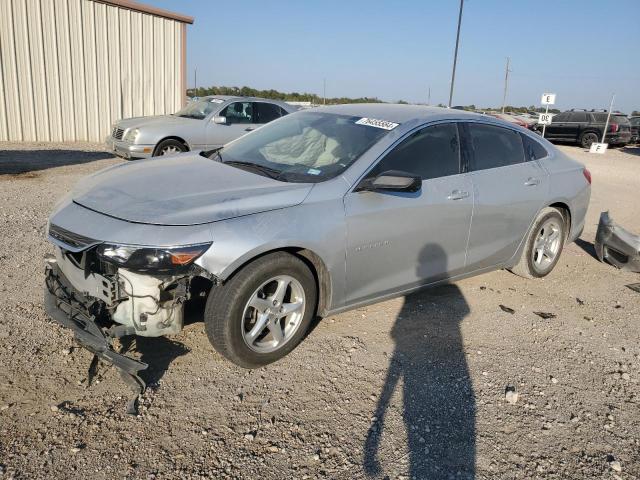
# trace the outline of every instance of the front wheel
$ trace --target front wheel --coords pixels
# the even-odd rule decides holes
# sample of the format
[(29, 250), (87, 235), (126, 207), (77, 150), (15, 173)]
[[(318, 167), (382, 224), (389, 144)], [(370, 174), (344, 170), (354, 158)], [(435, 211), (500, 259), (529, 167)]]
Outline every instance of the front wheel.
[(276, 252), (259, 258), (244, 267), (226, 283), (212, 288), (205, 309), (205, 330), (212, 345), (219, 353), (234, 363), (245, 368), (256, 368), (278, 360), (292, 351), (303, 338), (315, 314), (317, 296), (315, 279), (309, 267), (300, 259), (286, 252)]
[(518, 275), (527, 278), (539, 278), (548, 275), (553, 269), (559, 260), (567, 234), (567, 227), (564, 217), (557, 208), (547, 207), (541, 211), (535, 221), (533, 226), (526, 239), (524, 248), (519, 263), (509, 270)]
[(153, 156), (160, 156), (173, 155), (178, 153), (187, 152), (187, 147), (183, 143), (177, 140), (173, 139), (168, 139), (159, 143), (154, 151)]

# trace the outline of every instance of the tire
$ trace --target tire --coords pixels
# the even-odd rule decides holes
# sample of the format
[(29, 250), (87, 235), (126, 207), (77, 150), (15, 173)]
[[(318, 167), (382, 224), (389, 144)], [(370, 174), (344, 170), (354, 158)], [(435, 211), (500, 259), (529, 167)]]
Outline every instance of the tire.
[(590, 132), (586, 132), (581, 135), (580, 140), (580, 144), (583, 148), (587, 149), (591, 147), (592, 143), (597, 143), (598, 141), (598, 137), (596, 133)]
[[(561, 212), (557, 208), (547, 207), (540, 212), (526, 238), (525, 245), (518, 263), (510, 271), (515, 274), (527, 278), (540, 278), (549, 274), (558, 262), (567, 237), (567, 223)], [(547, 238), (550, 234), (554, 235), (553, 240), (541, 240)], [(550, 254), (554, 255), (550, 259)], [(545, 253), (541, 254), (542, 249)]]
[[(205, 329), (210, 342), (217, 352), (235, 364), (245, 368), (257, 368), (276, 361), (291, 352), (303, 339), (316, 312), (317, 296), (317, 286), (313, 273), (301, 259), (285, 252), (275, 252), (261, 257), (245, 266), (224, 284), (212, 288), (207, 300), (204, 316)], [(281, 282), (285, 285), (281, 299), (278, 303), (277, 294)], [(279, 318), (285, 308), (296, 311)], [(276, 337), (277, 327), (282, 335), (280, 343)], [(247, 338), (256, 332), (254, 341)], [(253, 306), (254, 302), (260, 309)]]
[(168, 139), (160, 142), (156, 147), (154, 151), (153, 156), (160, 156), (171, 155), (188, 151), (188, 148), (181, 142), (177, 140), (173, 139)]

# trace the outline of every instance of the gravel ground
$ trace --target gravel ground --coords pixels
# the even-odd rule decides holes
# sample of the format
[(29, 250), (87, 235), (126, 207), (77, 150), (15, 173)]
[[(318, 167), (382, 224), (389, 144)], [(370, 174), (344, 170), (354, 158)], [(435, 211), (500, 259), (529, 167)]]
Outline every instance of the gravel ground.
[[(489, 478), (628, 479), (640, 477), (640, 296), (624, 285), (640, 281), (640, 275), (616, 270), (593, 259), (592, 245), (600, 211), (608, 209), (619, 224), (639, 233), (640, 149), (613, 150), (600, 157), (574, 147), (561, 148), (590, 167), (594, 179), (591, 205), (582, 241), (567, 246), (554, 272), (543, 280), (525, 280), (503, 270), (321, 320), (294, 353), (276, 364), (254, 371), (243, 370), (220, 358), (209, 345), (200, 322), (190, 323), (178, 337), (138, 341), (138, 354), (153, 366), (146, 376), (149, 385), (137, 417), (124, 414), (128, 391), (113, 368), (101, 365), (97, 383), (87, 387), (85, 377), (91, 354), (75, 346), (71, 334), (49, 322), (42, 308), (43, 256), (52, 250), (43, 237), (47, 215), (57, 200), (83, 176), (117, 162), (94, 145), (0, 145), (0, 478), (192, 478)], [(544, 320), (532, 312), (553, 312), (557, 317)], [(512, 308), (513, 315), (500, 309), (499, 304)]]

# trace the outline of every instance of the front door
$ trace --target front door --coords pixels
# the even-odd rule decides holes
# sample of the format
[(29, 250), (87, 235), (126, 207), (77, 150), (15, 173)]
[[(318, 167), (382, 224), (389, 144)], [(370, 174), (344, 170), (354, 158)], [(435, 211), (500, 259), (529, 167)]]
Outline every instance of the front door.
[[(463, 129), (467, 134), (472, 153), (470, 164), (475, 200), (467, 255), (468, 269), (471, 271), (500, 265), (512, 258), (538, 212), (543, 205), (548, 187), (548, 175), (536, 160), (525, 154), (523, 146), (523, 134), (509, 128), (477, 123), (464, 124)], [(527, 138), (528, 143), (535, 141)]]
[(223, 109), (217, 116), (221, 116), (226, 118), (226, 123), (222, 124), (215, 123), (212, 118), (207, 126), (206, 134), (208, 147), (213, 148), (221, 146), (244, 135), (258, 126), (254, 121), (253, 102), (248, 102), (238, 101), (230, 104)]
[(354, 303), (453, 276), (464, 271), (466, 248), (473, 204), (472, 184), (468, 174), (461, 172), (460, 144), (457, 125), (453, 123), (443, 123), (425, 128), (410, 135), (389, 152), (364, 178), (369, 178), (389, 170), (398, 170), (422, 176), (422, 190), (416, 193), (380, 192), (363, 191), (349, 193), (344, 197), (347, 225), (347, 252), (346, 256), (347, 278), (347, 302)]

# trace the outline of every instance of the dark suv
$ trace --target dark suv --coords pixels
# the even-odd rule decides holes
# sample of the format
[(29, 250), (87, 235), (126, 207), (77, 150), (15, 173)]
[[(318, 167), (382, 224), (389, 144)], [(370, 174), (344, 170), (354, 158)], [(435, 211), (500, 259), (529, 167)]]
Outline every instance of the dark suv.
[(631, 126), (631, 139), (630, 143), (640, 143), (640, 116), (630, 116), (629, 119)]
[[(571, 110), (553, 116), (551, 124), (546, 126), (545, 138), (552, 141), (563, 141), (577, 143), (588, 149), (592, 143), (601, 141), (608, 113), (601, 111)], [(605, 142), (611, 145), (623, 146), (631, 141), (631, 125), (626, 115), (612, 111), (606, 136)], [(534, 130), (541, 132), (543, 126), (537, 125)]]

